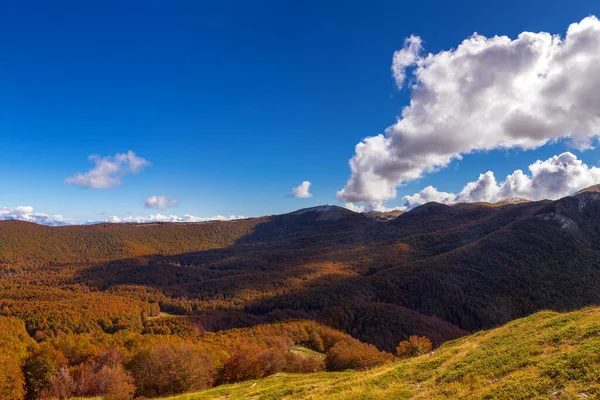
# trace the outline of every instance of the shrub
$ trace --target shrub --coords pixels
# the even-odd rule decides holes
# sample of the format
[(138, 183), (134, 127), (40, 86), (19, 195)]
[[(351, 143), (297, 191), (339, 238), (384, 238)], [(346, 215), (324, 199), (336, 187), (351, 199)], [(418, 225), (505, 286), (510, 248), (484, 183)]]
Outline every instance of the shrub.
[(102, 354), (93, 362), (82, 364), (74, 368), (74, 386), (73, 391), (75, 395), (87, 397), (101, 396), (106, 400), (127, 400), (131, 398), (135, 391), (135, 387), (133, 384), (133, 379), (124, 369), (122, 363), (123, 358), (121, 354), (115, 351), (109, 351)]
[(340, 341), (328, 350), (326, 354), (326, 365), (328, 370), (333, 371), (339, 371), (348, 369), (363, 370), (388, 363), (393, 360), (393, 355), (379, 351), (375, 346), (355, 341)]
[(135, 391), (135, 388), (132, 377), (126, 372), (122, 365), (118, 365), (111, 367), (105, 365), (95, 370), (94, 378), (91, 395), (102, 395), (103, 400), (130, 400)]
[(67, 367), (64, 366), (59, 368), (49, 382), (48, 387), (42, 390), (41, 397), (43, 398), (56, 399), (54, 398), (62, 399), (66, 399), (70, 398), (74, 387), (74, 382), (71, 376)]
[(323, 358), (318, 355), (302, 355), (298, 354), (288, 353), (286, 356), (286, 367), (284, 371), (294, 373), (307, 373), (323, 371), (325, 368), (325, 364)]
[(324, 341), (323, 340), (317, 331), (313, 328), (313, 329), (310, 334), (309, 339), (309, 347), (316, 351), (321, 353), (325, 351)]
[(134, 378), (138, 395), (149, 397), (162, 396), (206, 389), (213, 384), (213, 369), (212, 362), (208, 356), (198, 353), (191, 344), (164, 344), (142, 351), (134, 356), (128, 367)]
[(251, 348), (240, 348), (242, 349), (235, 350), (228, 359), (224, 362), (221, 374), (221, 378), (222, 382), (227, 383), (238, 382), (251, 379), (257, 379), (262, 377), (265, 372), (262, 368), (260, 362), (260, 354), (259, 354)]
[(412, 335), (414, 336), (410, 336), (408, 340), (400, 342), (396, 349), (396, 353), (398, 357), (403, 358), (408, 358), (417, 356), (428, 353), (432, 350), (432, 343), (427, 337)]
[(283, 371), (286, 366), (286, 357), (283, 351), (276, 348), (266, 350), (260, 355), (258, 360), (259, 364), (264, 376), (272, 375), (277, 373)]

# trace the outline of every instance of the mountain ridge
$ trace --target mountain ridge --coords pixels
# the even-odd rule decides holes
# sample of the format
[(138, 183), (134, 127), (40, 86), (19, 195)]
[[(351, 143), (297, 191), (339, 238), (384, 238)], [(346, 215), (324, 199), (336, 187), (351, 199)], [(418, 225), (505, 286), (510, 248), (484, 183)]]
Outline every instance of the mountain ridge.
[(593, 185), (580, 190), (574, 193), (572, 196), (574, 196), (578, 195), (582, 193), (591, 192), (600, 192), (600, 184), (595, 184), (597, 185)]
[(224, 222), (144, 224), (104, 224), (85, 226), (49, 227), (18, 221), (0, 222), (0, 316), (3, 305), (13, 313), (32, 306), (39, 315), (31, 319), (29, 310), (21, 313), (28, 316), (28, 330), (37, 331), (51, 319), (33, 294), (30, 302), (19, 302), (21, 291), (36, 293), (50, 289), (76, 310), (78, 294), (71, 287), (92, 289), (94, 295), (85, 295), (88, 302), (101, 302), (104, 295), (110, 302), (135, 300), (136, 307), (159, 306), (162, 311), (186, 315), (196, 315), (218, 330), (248, 324), (296, 318), (316, 320), (389, 351), (402, 339), (413, 333), (430, 337), (438, 344), (476, 330), (486, 329), (543, 309), (569, 310), (600, 302), (596, 260), (600, 259), (600, 203), (593, 192), (552, 201), (546, 200), (501, 206), (425, 204), (384, 223), (366, 215), (334, 206), (318, 206), (280, 215)]
[[(353, 211), (347, 208), (335, 205), (324, 204), (300, 209), (281, 214), (274, 215), (243, 218), (225, 221), (215, 220), (192, 222), (150, 221), (152, 222), (121, 222), (99, 221), (91, 223), (79, 224), (58, 223), (46, 224), (37, 223), (37, 222), (14, 219), (0, 220), (0, 223), (12, 221), (26, 222), (39, 225), (55, 227), (87, 225), (120, 224), (130, 224), (134, 225), (151, 224), (201, 224), (223, 222), (231, 222), (246, 219), (251, 219), (262, 218), (286, 215), (300, 215), (306, 213), (313, 213), (325, 215), (335, 214), (335, 218), (340, 218), (345, 215), (356, 214), (361, 214), (383, 220), (391, 220), (403, 214), (414, 210), (424, 206), (432, 207), (432, 204), (446, 204), (430, 201), (408, 210), (375, 211), (375, 210), (360, 212)], [(487, 205), (495, 207), (528, 203), (535, 202), (519, 196), (509, 196), (494, 203), (484, 202), (478, 202), (458, 203), (447, 206), (482, 205)], [(600, 192), (600, 184), (596, 184), (582, 189), (570, 195), (564, 197), (572, 197), (584, 193), (595, 193)]]

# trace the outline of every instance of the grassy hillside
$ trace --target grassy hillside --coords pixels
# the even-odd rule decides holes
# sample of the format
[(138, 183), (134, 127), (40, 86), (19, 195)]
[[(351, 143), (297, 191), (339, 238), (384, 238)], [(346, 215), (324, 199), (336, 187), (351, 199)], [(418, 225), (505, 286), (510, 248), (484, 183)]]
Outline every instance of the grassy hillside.
[(363, 372), (320, 373), (310, 374), (278, 374), (265, 379), (223, 386), (203, 392), (173, 397), (169, 400), (237, 399), (409, 399), (467, 398), (471, 399), (600, 398), (600, 308), (596, 307), (568, 313), (540, 312), (529, 317), (513, 321), (501, 327), (448, 342), (435, 351), (433, 356), (427, 355)]

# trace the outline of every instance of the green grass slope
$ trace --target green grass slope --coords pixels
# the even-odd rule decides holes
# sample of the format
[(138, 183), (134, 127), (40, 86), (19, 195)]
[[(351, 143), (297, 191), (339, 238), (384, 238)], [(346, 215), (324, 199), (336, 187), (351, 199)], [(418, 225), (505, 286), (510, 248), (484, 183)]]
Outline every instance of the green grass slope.
[(433, 356), (427, 355), (364, 372), (321, 373), (311, 374), (278, 374), (265, 379), (218, 387), (207, 391), (173, 397), (169, 400), (232, 399), (259, 399), (264, 400), (287, 399), (445, 399), (449, 398), (484, 399), (527, 399), (550, 398), (559, 399), (600, 398), (600, 308), (596, 307), (568, 313), (540, 312), (526, 318), (516, 320), (501, 327), (448, 342), (435, 351)]

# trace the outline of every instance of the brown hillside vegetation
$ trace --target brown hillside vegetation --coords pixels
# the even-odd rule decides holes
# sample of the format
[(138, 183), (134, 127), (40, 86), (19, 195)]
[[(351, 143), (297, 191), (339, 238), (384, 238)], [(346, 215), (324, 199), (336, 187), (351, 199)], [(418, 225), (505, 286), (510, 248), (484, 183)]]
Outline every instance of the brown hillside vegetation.
[[(430, 339), (434, 346), (472, 331), (492, 327), (541, 309), (568, 310), (600, 302), (598, 275), (600, 255), (600, 195), (589, 191), (559, 200), (511, 204), (502, 206), (426, 204), (387, 222), (333, 206), (314, 207), (283, 215), (236, 221), (189, 224), (107, 224), (67, 227), (45, 227), (23, 222), (0, 222), (0, 313), (7, 367), (0, 378), (1, 390), (16, 399), (103, 395), (116, 400), (134, 395), (156, 396), (204, 389), (214, 385), (266, 376), (279, 371), (303, 372), (369, 368), (392, 361), (392, 352), (411, 355), (426, 351)], [(159, 375), (166, 371), (188, 371), (186, 376)]]
[(47, 399), (102, 396), (107, 399), (130, 399), (132, 395), (154, 397), (205, 389), (220, 384), (261, 378), (281, 372), (300, 373), (353, 369), (360, 370), (391, 363), (395, 358), (392, 354), (382, 352), (345, 334), (312, 322), (297, 321), (210, 333), (201, 334), (194, 330), (176, 335), (141, 334), (126, 330), (113, 334), (98, 332), (83, 334), (66, 334), (53, 338), (40, 338), (36, 344), (27, 334), (22, 322), (14, 318), (0, 317), (1, 346), (0, 359), (0, 399)]
[(24, 397), (25, 393), (25, 377), (21, 368), (21, 364), (27, 353), (27, 348), (33, 341), (29, 336), (22, 321), (15, 318), (0, 317), (0, 399), (19, 399)]
[[(450, 206), (430, 202), (385, 223), (335, 206), (317, 207), (283, 215), (236, 221), (189, 224), (103, 224), (86, 226), (46, 227), (18, 221), (0, 222), (0, 315), (22, 319), (29, 334), (39, 340), (50, 340), (67, 334), (135, 332), (178, 334), (245, 327), (289, 319), (305, 319), (318, 321), (392, 353), (399, 342), (413, 335), (429, 337), (436, 346), (471, 331), (491, 327), (541, 309), (568, 310), (600, 302), (598, 275), (600, 255), (600, 200), (597, 193), (587, 191), (561, 200), (510, 204), (494, 207), (466, 204)], [(155, 318), (161, 311), (186, 317)]]
[(51, 227), (19, 221), (1, 221), (0, 226), (0, 265), (32, 266), (65, 263), (93, 263), (131, 257), (165, 254), (177, 254), (189, 251), (196, 251), (230, 246), (239, 238), (250, 233), (257, 224), (261, 223), (261, 219), (248, 219), (231, 222), (217, 222), (178, 224), (159, 223), (145, 224), (103, 224)]

